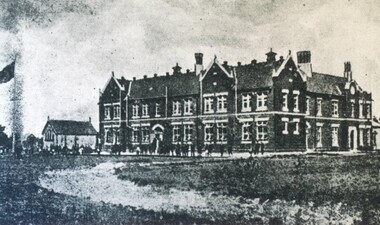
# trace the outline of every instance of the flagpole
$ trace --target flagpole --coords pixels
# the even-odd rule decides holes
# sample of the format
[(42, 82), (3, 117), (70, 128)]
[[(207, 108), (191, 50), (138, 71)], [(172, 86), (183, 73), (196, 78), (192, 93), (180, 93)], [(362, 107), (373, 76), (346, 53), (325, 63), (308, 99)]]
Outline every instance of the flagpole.
[[(15, 68), (14, 71), (14, 78), (13, 83), (14, 81), (13, 88), (13, 96), (12, 100), (13, 102), (12, 119), (12, 131), (13, 135), (12, 140), (12, 151), (13, 155), (15, 153), (16, 143), (16, 134), (15, 129), (16, 131), (15, 125), (16, 125), (15, 121), (16, 109), (16, 77)], [(16, 61), (16, 56), (14, 61), (15, 63)]]

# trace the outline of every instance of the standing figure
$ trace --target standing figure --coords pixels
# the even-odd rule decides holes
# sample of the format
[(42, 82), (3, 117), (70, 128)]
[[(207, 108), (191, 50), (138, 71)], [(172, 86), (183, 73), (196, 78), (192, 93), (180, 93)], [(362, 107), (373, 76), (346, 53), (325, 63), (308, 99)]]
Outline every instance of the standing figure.
[(265, 145), (263, 139), (260, 144), (261, 153), (263, 156), (264, 152), (264, 149)]
[(223, 157), (224, 151), (224, 146), (222, 143), (220, 146), (220, 151), (221, 157)]

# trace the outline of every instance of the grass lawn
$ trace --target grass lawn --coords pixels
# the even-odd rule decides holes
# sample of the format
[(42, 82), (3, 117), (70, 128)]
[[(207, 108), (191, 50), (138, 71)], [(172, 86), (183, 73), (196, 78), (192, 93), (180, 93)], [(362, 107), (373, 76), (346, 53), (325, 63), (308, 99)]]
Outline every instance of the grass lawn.
[[(229, 224), (240, 223), (247, 224), (261, 224), (263, 220), (257, 219), (244, 220), (237, 215), (227, 218), (213, 220), (197, 218), (186, 212), (170, 213), (162, 211), (157, 212), (101, 202), (95, 202), (90, 199), (58, 194), (38, 186), (38, 179), (44, 172), (65, 169), (79, 169), (85, 167), (93, 167), (100, 163), (108, 161), (125, 163), (125, 167), (114, 170), (119, 179), (132, 181), (140, 186), (151, 185), (159, 189), (195, 190), (206, 195), (229, 196), (236, 198), (253, 199), (259, 198), (261, 202), (269, 201), (275, 204), (277, 200), (294, 201), (302, 205), (326, 206), (344, 204), (344, 210), (355, 210), (360, 212), (361, 218), (355, 224), (380, 224), (380, 181), (379, 177), (380, 165), (380, 156), (287, 156), (282, 157), (224, 160), (180, 158), (148, 157), (68, 156), (34, 157), (17, 160), (11, 157), (0, 156), (0, 224), (184, 224)], [(281, 217), (272, 216), (263, 222), (271, 224), (285, 224)], [(297, 220), (299, 224), (303, 224), (302, 216)]]

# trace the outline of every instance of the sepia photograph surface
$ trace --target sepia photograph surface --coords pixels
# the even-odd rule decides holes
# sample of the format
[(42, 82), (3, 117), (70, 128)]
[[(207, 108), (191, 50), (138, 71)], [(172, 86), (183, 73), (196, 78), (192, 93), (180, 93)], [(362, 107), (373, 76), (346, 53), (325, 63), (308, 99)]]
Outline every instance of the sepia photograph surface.
[(363, 225), (380, 223), (380, 149), (377, 145), (380, 128), (380, 47), (380, 1), (328, 0), (269, 0), (257, 1), (235, 0), (154, 0), (2, 0), (0, 4), (0, 224), (254, 224), (258, 225), (343, 224)]

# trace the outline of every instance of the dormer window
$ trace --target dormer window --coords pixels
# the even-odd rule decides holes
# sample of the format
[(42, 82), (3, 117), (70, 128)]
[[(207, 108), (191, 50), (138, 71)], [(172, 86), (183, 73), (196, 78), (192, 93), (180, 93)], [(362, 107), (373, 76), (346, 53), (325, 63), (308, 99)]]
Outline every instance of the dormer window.
[(214, 112), (213, 105), (213, 98), (211, 97), (205, 97), (204, 100), (204, 113), (212, 113)]
[(186, 101), (185, 99), (184, 108), (184, 114), (187, 115), (192, 115), (193, 113), (192, 103), (192, 99), (187, 99)]
[(155, 112), (155, 117), (160, 117), (161, 115), (161, 105), (158, 103), (156, 103), (155, 111), (156, 113)]
[(318, 116), (322, 116), (322, 98), (317, 98), (317, 111), (316, 115)]
[(113, 109), (114, 111), (114, 119), (116, 119), (120, 118), (120, 105), (114, 105)]
[(263, 111), (267, 110), (267, 93), (265, 92), (258, 92), (257, 95), (257, 111)]
[(334, 117), (338, 117), (339, 115), (339, 106), (338, 102), (339, 104), (338, 100), (332, 100), (332, 116)]
[(106, 106), (105, 109), (104, 113), (105, 119), (111, 119), (111, 107), (110, 106)]
[(293, 104), (294, 102), (293, 108), (293, 112), (299, 112), (299, 99), (300, 91), (298, 90), (293, 90)]
[(226, 107), (227, 103), (227, 99), (226, 96), (218, 96), (217, 99), (217, 112), (221, 113), (226, 112), (227, 112), (227, 108)]
[(242, 112), (248, 112), (252, 110), (251, 105), (251, 96), (249, 94), (246, 94), (242, 95)]
[(143, 104), (142, 107), (142, 117), (149, 117), (148, 108), (148, 104)]
[(181, 115), (181, 102), (178, 100), (174, 101), (173, 102), (173, 115), (177, 116), (180, 115)]
[(289, 90), (285, 89), (282, 89), (282, 111), (289, 111), (288, 106), (288, 96)]
[(139, 105), (138, 104), (134, 104), (132, 107), (132, 117), (137, 118), (135, 117), (139, 117)]

